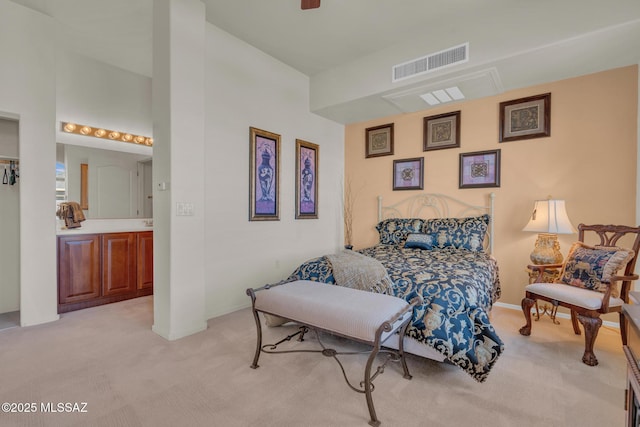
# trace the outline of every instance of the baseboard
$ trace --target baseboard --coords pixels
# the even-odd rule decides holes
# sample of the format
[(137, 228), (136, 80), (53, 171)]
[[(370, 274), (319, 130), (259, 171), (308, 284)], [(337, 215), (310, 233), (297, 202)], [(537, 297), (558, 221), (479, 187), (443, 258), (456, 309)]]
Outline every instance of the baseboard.
[[(493, 305), (495, 306), (518, 311), (522, 311), (522, 307), (518, 305), (503, 303), (501, 302), (497, 302)], [(619, 323), (610, 321), (603, 321), (603, 325), (609, 327), (619, 329)], [(570, 315), (566, 313), (559, 313), (555, 314), (557, 318), (570, 319)]]

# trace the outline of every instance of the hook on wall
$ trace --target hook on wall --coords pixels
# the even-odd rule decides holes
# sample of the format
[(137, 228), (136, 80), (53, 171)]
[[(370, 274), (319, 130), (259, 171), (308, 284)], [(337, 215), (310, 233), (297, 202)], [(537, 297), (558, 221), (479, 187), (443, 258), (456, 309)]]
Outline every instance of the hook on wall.
[(6, 185), (15, 185), (19, 176), (19, 162), (16, 160), (0, 160), (0, 164), (4, 164), (4, 170), (3, 174), (2, 183)]

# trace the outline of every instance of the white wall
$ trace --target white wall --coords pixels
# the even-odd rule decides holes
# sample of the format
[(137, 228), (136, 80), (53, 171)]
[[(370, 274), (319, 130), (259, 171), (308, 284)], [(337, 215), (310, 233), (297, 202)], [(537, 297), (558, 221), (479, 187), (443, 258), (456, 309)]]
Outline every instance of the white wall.
[(56, 54), (56, 142), (151, 155), (152, 151), (150, 147), (62, 132), (60, 122), (69, 122), (146, 136), (152, 136), (151, 97), (151, 78), (137, 74), (58, 48)]
[(54, 23), (51, 18), (5, 0), (0, 0), (0, 92), (0, 115), (19, 118), (20, 192), (20, 238), (21, 322), (23, 326), (41, 323), (57, 319), (56, 250), (55, 231), (55, 61), (55, 38)]
[[(244, 289), (285, 278), (303, 260), (340, 249), (342, 244), (341, 194), (343, 170), (344, 131), (343, 126), (309, 113), (308, 77), (206, 23), (205, 48), (205, 173), (205, 247), (206, 315), (212, 317), (250, 305)], [(20, 210), (21, 296), (21, 321), (24, 326), (57, 319), (56, 251), (54, 217), (56, 141), (83, 145), (98, 141), (59, 133), (60, 121), (73, 121), (141, 134), (151, 135), (151, 83), (149, 79), (56, 49), (53, 19), (5, 0), (0, 0), (0, 106), (3, 115), (20, 119), (21, 201)], [(250, 125), (281, 134), (280, 222), (248, 222), (248, 166)], [(294, 158), (296, 137), (319, 145), (319, 220), (294, 220)], [(191, 169), (186, 165), (178, 172), (188, 174)], [(189, 252), (181, 250), (180, 256), (188, 258)]]
[[(59, 133), (59, 121), (74, 120), (86, 124), (151, 136), (151, 79), (66, 52), (55, 45), (54, 19), (6, 0), (0, 0), (0, 117), (19, 119), (20, 195), (20, 227), (13, 230), (20, 235), (20, 244), (14, 249), (20, 252), (20, 298), (21, 322), (23, 326), (47, 322), (58, 319), (57, 308), (55, 193), (55, 141), (92, 146), (104, 146), (110, 143), (137, 153), (151, 155), (152, 148)], [(32, 268), (35, 262), (39, 268)]]
[[(287, 277), (299, 263), (307, 259), (336, 251), (342, 247), (342, 183), (344, 159), (344, 129), (342, 125), (329, 121), (309, 112), (309, 81), (307, 77), (217, 28), (207, 23), (206, 42), (206, 117), (205, 140), (206, 167), (205, 171), (206, 195), (206, 257), (207, 317), (214, 317), (249, 305), (250, 301), (244, 291), (249, 287), (255, 287)], [(281, 134), (280, 221), (249, 221), (249, 126)], [(295, 220), (295, 138), (319, 144), (319, 219)]]
[(18, 121), (12, 119), (0, 117), (0, 160), (4, 157), (13, 158), (17, 158), (19, 154), (18, 149), (19, 140), (18, 135)]

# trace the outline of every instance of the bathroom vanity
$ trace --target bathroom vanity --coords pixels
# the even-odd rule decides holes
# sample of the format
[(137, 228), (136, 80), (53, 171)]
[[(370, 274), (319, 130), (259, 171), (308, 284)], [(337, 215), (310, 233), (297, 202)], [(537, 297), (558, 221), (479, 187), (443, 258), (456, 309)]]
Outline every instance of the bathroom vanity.
[(150, 220), (113, 220), (87, 220), (80, 229), (58, 230), (57, 237), (58, 265), (58, 313), (62, 313), (153, 294), (153, 232), (149, 225)]

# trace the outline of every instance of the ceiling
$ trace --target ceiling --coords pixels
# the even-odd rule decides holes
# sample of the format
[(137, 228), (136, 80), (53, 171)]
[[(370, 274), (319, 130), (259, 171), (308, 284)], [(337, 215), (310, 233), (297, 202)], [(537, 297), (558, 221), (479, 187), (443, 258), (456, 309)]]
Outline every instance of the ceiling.
[[(345, 123), (430, 107), (417, 97), (422, 91), (452, 84), (466, 84), (471, 98), (640, 62), (640, 1), (636, 0), (412, 0), (322, 0), (320, 9), (302, 11), (298, 0), (202, 0), (206, 7), (206, 19), (211, 23), (309, 76), (311, 83), (311, 110), (331, 119)], [(152, 0), (12, 0), (55, 18), (59, 44), (70, 50), (143, 75), (152, 76)], [(469, 62), (399, 83), (391, 83), (391, 66), (466, 42), (470, 43)], [(335, 84), (335, 75), (355, 90), (351, 95), (328, 100), (326, 84)], [(362, 82), (359, 72), (371, 72), (373, 66), (385, 79), (369, 82), (369, 88), (357, 88)]]

